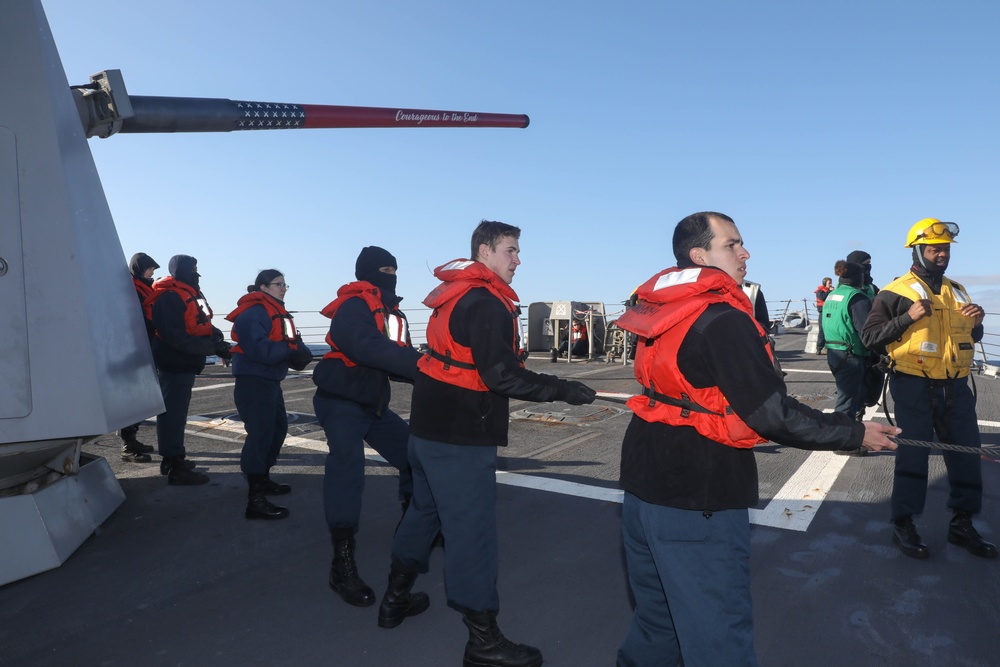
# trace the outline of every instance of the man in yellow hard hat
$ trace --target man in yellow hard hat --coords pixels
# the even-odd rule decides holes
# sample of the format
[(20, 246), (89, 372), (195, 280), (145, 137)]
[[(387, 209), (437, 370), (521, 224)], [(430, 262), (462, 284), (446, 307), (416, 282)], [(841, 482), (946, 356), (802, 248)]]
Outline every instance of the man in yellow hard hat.
[[(944, 276), (949, 263), (951, 246), (960, 231), (957, 224), (927, 217), (910, 227), (905, 246), (912, 249), (913, 265), (909, 272), (883, 288), (876, 296), (862, 331), (862, 341), (869, 349), (884, 346), (891, 360), (889, 385), (902, 438), (931, 441), (936, 433), (939, 442), (981, 447), (976, 411), (976, 399), (968, 384), (975, 343), (982, 339), (984, 310), (970, 300), (965, 288)], [(894, 525), (893, 544), (909, 557), (924, 559), (930, 554), (917, 532), (912, 518), (923, 511), (927, 490), (929, 449), (901, 446), (897, 452), (890, 513)], [(972, 524), (972, 516), (980, 512), (982, 505), (981, 459), (978, 455), (944, 450), (942, 454), (947, 470), (950, 492), (947, 506), (954, 512), (946, 539), (982, 558), (996, 558), (997, 547), (983, 539)]]

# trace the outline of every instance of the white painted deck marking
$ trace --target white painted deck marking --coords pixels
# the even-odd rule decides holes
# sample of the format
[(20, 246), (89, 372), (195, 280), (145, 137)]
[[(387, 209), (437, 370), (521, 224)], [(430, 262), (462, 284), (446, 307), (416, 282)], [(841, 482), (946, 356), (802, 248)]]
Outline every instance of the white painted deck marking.
[(213, 384), (197, 387), (192, 388), (193, 392), (210, 390), (222, 388), (233, 387), (235, 386), (235, 382), (231, 382), (229, 383), (223, 383)]
[(850, 457), (837, 455), (826, 451), (811, 452), (809, 457), (790, 478), (763, 510), (750, 509), (750, 522), (760, 525), (799, 531), (806, 531), (824, 499)]
[[(805, 532), (850, 457), (836, 455), (831, 452), (822, 451), (812, 453), (763, 509), (750, 508), (749, 512), (751, 524)], [(497, 471), (497, 483), (608, 502), (622, 503), (624, 491), (537, 476)], [(245, 433), (242, 423), (191, 415), (186, 434), (231, 442), (241, 446)], [(322, 453), (329, 452), (325, 441), (288, 435), (284, 444)], [(367, 460), (386, 462), (375, 450), (365, 446), (365, 456)], [(878, 405), (867, 409), (864, 417), (866, 421), (876, 416), (884, 416)], [(979, 420), (980, 425), (1000, 429), (1000, 422)], [(631, 394), (623, 393), (614, 395), (627, 399)], [(217, 431), (238, 436), (222, 435), (211, 431)], [(829, 372), (825, 371), (793, 371), (798, 372)], [(209, 388), (229, 385), (215, 385)], [(824, 412), (833, 412), (828, 408)]]
[[(231, 387), (235, 387), (235, 382), (229, 382), (227, 383), (222, 383), (210, 384), (193, 388), (192, 391), (203, 391)], [(284, 381), (293, 380), (306, 377), (311, 377), (312, 374), (310, 370), (309, 372), (304, 372), (297, 374), (291, 374), (286, 377)]]
[[(497, 471), (497, 483), (610, 502), (622, 503), (623, 491), (547, 478)], [(200, 416), (190, 416), (185, 433), (189, 435), (230, 442), (241, 447), (245, 433), (242, 423), (229, 421), (224, 419), (213, 419)], [(326, 454), (328, 450), (325, 440), (318, 440), (288, 435), (285, 440), (285, 446), (297, 447)], [(386, 463), (384, 459), (374, 450), (366, 446), (364, 451), (366, 459)]]
[[(806, 531), (848, 458), (827, 452), (813, 452), (763, 510), (750, 509), (751, 523), (790, 530)], [(543, 477), (498, 471), (496, 477), (498, 483), (607, 502), (622, 503), (624, 491)], [(242, 423), (222, 419), (190, 416), (185, 434), (230, 442), (241, 448), (245, 433)], [(288, 435), (284, 444), (326, 454), (328, 449), (325, 441)], [(376, 451), (365, 446), (365, 459), (387, 463)]]
[(520, 474), (503, 471), (497, 471), (496, 477), (498, 483), (524, 488), (528, 488), (578, 497), (617, 503), (621, 503), (623, 499), (623, 491), (618, 489), (611, 489), (554, 479)]

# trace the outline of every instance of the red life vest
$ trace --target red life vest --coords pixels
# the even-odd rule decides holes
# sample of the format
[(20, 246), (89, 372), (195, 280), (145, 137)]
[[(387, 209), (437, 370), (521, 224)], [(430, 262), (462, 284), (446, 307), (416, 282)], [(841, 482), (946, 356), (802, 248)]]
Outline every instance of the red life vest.
[[(237, 308), (227, 315), (225, 319), (234, 323), (238, 316), (253, 306), (260, 305), (264, 307), (271, 321), (271, 329), (268, 336), (270, 340), (277, 342), (286, 342), (292, 350), (298, 349), (297, 340), (297, 335), (292, 316), (278, 301), (260, 290), (243, 295), (238, 301)], [(242, 354), (243, 350), (238, 346), (238, 337), (234, 326), (231, 332), (231, 339), (237, 344), (231, 348), (231, 352)]]
[(704, 267), (681, 269), (674, 267), (657, 274), (639, 288), (639, 302), (618, 319), (618, 326), (639, 336), (634, 369), (636, 378), (646, 390), (644, 395), (631, 397), (627, 403), (637, 416), (648, 422), (660, 422), (675, 426), (689, 426), (708, 439), (736, 448), (749, 448), (766, 441), (751, 429), (732, 409), (718, 387), (697, 388), (691, 385), (678, 369), (677, 353), (686, 335), (702, 312), (712, 303), (726, 303), (746, 313), (758, 331), (768, 355), (773, 358), (765, 332), (753, 317), (753, 307), (739, 285), (722, 270)]
[[(152, 287), (153, 293), (144, 304), (147, 319), (152, 320), (152, 309), (156, 300), (168, 292), (172, 292), (180, 296), (185, 306), (184, 319), (187, 333), (192, 336), (211, 337), (213, 333), (213, 328), (211, 322), (213, 312), (203, 294), (198, 290), (172, 277), (165, 277), (155, 282)], [(156, 335), (162, 339), (162, 335), (157, 330)]]
[[(825, 299), (834, 289), (825, 285), (821, 285), (815, 290), (816, 298), (816, 307), (820, 309), (825, 305)], [(823, 296), (822, 300), (820, 297), (821, 293)]]
[(152, 296), (154, 291), (152, 287), (141, 280), (134, 277), (132, 279), (137, 293), (139, 297), (140, 302), (144, 305), (147, 299)]
[[(325, 307), (320, 313), (332, 320), (338, 310), (349, 298), (362, 298), (373, 314), (378, 330), (401, 347), (410, 347), (410, 339), (405, 316), (397, 309), (390, 309), (383, 304), (378, 286), (366, 281), (356, 281), (343, 286), (338, 290), (337, 298)], [(357, 365), (339, 350), (329, 332), (325, 340), (332, 350), (324, 355), (324, 359), (339, 359), (349, 368)]]
[(426, 330), (428, 353), (418, 360), (418, 368), (422, 373), (442, 382), (475, 391), (489, 391), (474, 364), (471, 348), (459, 344), (452, 338), (449, 325), (452, 312), (459, 301), (470, 289), (485, 288), (503, 303), (510, 314), (513, 331), (513, 350), (519, 359), (520, 329), (518, 318), (519, 308), (513, 303), (519, 299), (513, 289), (488, 267), (477, 261), (458, 259), (436, 268), (433, 275), (443, 281), (422, 303), (433, 310)]

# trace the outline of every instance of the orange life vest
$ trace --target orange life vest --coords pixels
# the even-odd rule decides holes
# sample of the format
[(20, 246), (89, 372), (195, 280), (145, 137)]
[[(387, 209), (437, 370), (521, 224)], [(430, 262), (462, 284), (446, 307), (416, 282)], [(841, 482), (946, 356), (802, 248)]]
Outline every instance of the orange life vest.
[[(383, 304), (378, 286), (366, 281), (356, 281), (343, 286), (338, 290), (337, 298), (326, 306), (320, 313), (332, 320), (339, 308), (350, 298), (362, 298), (373, 314), (378, 330), (401, 347), (410, 347), (410, 339), (405, 315), (397, 309), (390, 309)], [(349, 368), (357, 365), (341, 352), (328, 332), (325, 340), (332, 350), (324, 355), (324, 359), (339, 359)]]
[(442, 382), (475, 391), (489, 391), (474, 364), (471, 348), (458, 344), (451, 335), (449, 323), (452, 313), (459, 300), (470, 290), (476, 288), (485, 288), (503, 303), (510, 314), (513, 331), (513, 352), (521, 359), (519, 352), (520, 340), (519, 309), (514, 303), (519, 299), (512, 288), (490, 269), (478, 261), (458, 259), (436, 268), (433, 275), (443, 281), (422, 303), (433, 310), (426, 331), (428, 351), (418, 362), (418, 368), (422, 373)]
[[(153, 285), (153, 293), (146, 301), (144, 305), (147, 319), (152, 320), (152, 309), (156, 300), (168, 292), (172, 292), (180, 296), (185, 306), (184, 319), (187, 333), (192, 336), (210, 337), (213, 333), (213, 328), (211, 322), (213, 312), (204, 296), (201, 292), (171, 276), (156, 281)], [(157, 330), (156, 335), (162, 339), (162, 335)]]
[[(834, 289), (825, 285), (821, 285), (815, 290), (816, 298), (816, 307), (820, 309), (824, 307), (825, 299)], [(824, 297), (822, 300), (820, 297), (820, 293), (823, 293)]]
[(631, 397), (627, 403), (637, 416), (648, 422), (660, 422), (675, 426), (689, 426), (708, 439), (736, 448), (749, 448), (766, 441), (751, 429), (733, 410), (718, 387), (696, 388), (678, 370), (677, 353), (688, 331), (708, 306), (714, 303), (726, 303), (747, 314), (757, 330), (768, 355), (773, 359), (766, 333), (753, 317), (753, 307), (739, 285), (723, 271), (708, 267), (681, 269), (674, 267), (657, 274), (639, 288), (639, 302), (617, 320), (618, 326), (639, 336), (634, 369), (636, 378), (645, 390), (644, 395)]
[[(227, 315), (225, 319), (234, 323), (238, 316), (253, 306), (260, 305), (264, 307), (271, 321), (271, 329), (268, 336), (270, 340), (277, 342), (286, 342), (291, 349), (298, 349), (297, 335), (292, 316), (277, 300), (261, 291), (254, 291), (243, 296), (238, 300), (237, 308)], [(242, 354), (243, 350), (238, 346), (238, 337), (234, 326), (231, 332), (231, 338), (236, 344), (231, 348), (231, 352)]]
[(153, 295), (153, 288), (141, 280), (134, 277), (132, 279), (141, 303), (145, 304), (146, 300)]

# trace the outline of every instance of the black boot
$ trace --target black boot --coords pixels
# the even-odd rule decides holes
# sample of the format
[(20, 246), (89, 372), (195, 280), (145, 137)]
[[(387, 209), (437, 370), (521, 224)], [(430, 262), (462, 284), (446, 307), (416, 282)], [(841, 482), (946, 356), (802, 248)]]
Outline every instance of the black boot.
[(972, 524), (972, 516), (970, 512), (962, 511), (956, 511), (950, 523), (947, 538), (949, 543), (963, 547), (976, 556), (984, 558), (996, 558), (998, 554), (997, 546), (984, 540)]
[(928, 548), (922, 541), (916, 530), (911, 517), (905, 517), (894, 521), (894, 528), (892, 540), (893, 544), (904, 554), (913, 558), (921, 559), (925, 559), (929, 557), (929, 552)]
[(559, 358), (560, 354), (557, 348), (550, 348), (550, 362), (555, 364), (558, 358)]
[(196, 467), (194, 462), (188, 460), (184, 456), (180, 457), (165, 457), (161, 460), (160, 469), (160, 474), (163, 476), (168, 476), (174, 464), (179, 461), (184, 468), (188, 470), (192, 470)]
[(270, 477), (269, 471), (264, 475), (263, 486), (263, 490), (266, 495), (284, 495), (290, 493), (292, 489), (290, 485), (273, 481)]
[(359, 577), (355, 557), (355, 540), (352, 536), (347, 538), (334, 540), (334, 557), (331, 566), (329, 584), (331, 588), (340, 595), (345, 602), (354, 606), (365, 607), (375, 603), (375, 592)]
[(131, 462), (142, 463), (151, 462), (152, 458), (149, 454), (135, 448), (128, 444), (122, 446), (121, 455), (121, 459), (126, 462)]
[(127, 450), (132, 454), (149, 453), (154, 451), (154, 447), (145, 444), (137, 440), (137, 436), (139, 424), (134, 425), (120, 429), (118, 435), (122, 441), (123, 445), (123, 452)]
[(411, 593), (410, 590), (417, 577), (417, 573), (409, 568), (405, 568), (394, 561), (389, 574), (387, 590), (381, 602), (378, 612), (378, 626), (384, 628), (394, 628), (401, 624), (405, 618), (420, 614), (429, 607), (429, 596), (425, 593)]
[[(208, 476), (202, 473), (194, 472), (192, 463), (189, 468), (186, 458), (182, 457), (172, 457), (165, 460), (169, 485), (180, 485), (185, 486), (205, 484), (209, 482)], [(164, 466), (165, 465), (161, 464), (161, 474), (163, 474)]]
[(266, 497), (265, 483), (266, 479), (263, 475), (248, 475), (249, 490), (247, 506), (245, 512), (245, 519), (282, 519), (290, 516), (287, 508), (278, 506), (269, 502)]
[(469, 629), (470, 637), (465, 650), (463, 667), (537, 667), (543, 664), (542, 655), (537, 648), (514, 643), (505, 638), (496, 623), (496, 612), (489, 611), (485, 612), (467, 612), (462, 619)]

